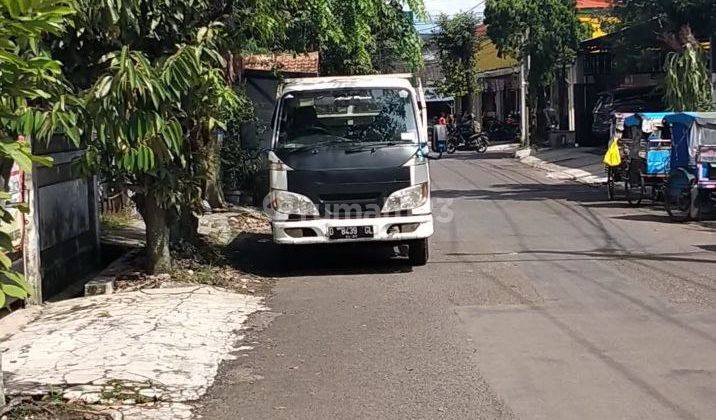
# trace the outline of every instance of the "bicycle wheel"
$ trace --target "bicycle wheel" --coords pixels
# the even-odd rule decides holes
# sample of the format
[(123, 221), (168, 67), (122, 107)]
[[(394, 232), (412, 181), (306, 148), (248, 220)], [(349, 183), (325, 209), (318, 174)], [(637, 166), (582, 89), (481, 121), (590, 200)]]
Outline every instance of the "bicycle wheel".
[(627, 201), (631, 206), (636, 207), (640, 205), (644, 197), (645, 193), (645, 189), (642, 177), (641, 176), (637, 177), (629, 176), (625, 181), (625, 189), (626, 197)]

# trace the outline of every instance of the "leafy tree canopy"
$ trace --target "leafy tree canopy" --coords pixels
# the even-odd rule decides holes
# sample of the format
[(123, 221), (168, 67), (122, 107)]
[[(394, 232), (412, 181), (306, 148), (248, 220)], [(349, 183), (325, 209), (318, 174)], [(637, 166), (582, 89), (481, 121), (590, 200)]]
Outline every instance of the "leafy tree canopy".
[(716, 25), (716, 2), (712, 0), (615, 0), (613, 11), (622, 27), (627, 27), (649, 22), (655, 22), (661, 30), (675, 34), (685, 25), (689, 25), (696, 36), (700, 38), (706, 38), (713, 32)]
[(390, 71), (394, 63), (402, 62), (412, 69), (418, 69), (422, 64), (421, 44), (409, 16), (403, 10), (405, 5), (420, 16), (424, 15), (423, 0), (317, 0), (299, 1), (293, 0), (289, 6), (288, 14), (292, 16), (292, 21), (285, 44), (291, 50), (318, 50), (321, 54), (321, 72), (326, 75), (337, 74), (369, 74), (381, 71)]
[(529, 54), (531, 62), (530, 82), (538, 86), (543, 86), (551, 82), (553, 69), (562, 63), (568, 63), (574, 60), (579, 41), (584, 33), (584, 27), (576, 17), (575, 0), (487, 0), (485, 14), (488, 36), (497, 47), (501, 55), (508, 55), (521, 59)]
[(438, 50), (441, 69), (445, 79), (441, 87), (443, 93), (459, 98), (471, 94), (477, 90), (477, 68), (475, 57), (476, 49), (479, 41), (476, 30), (480, 22), (479, 18), (473, 13), (459, 13), (452, 17), (445, 15), (440, 15), (437, 22), (439, 29), (434, 40)]
[(529, 70), (528, 74), (529, 90), (528, 96), (530, 115), (531, 135), (539, 139), (546, 134), (546, 122), (543, 111), (546, 106), (545, 88), (554, 80), (555, 70), (561, 66), (568, 65), (575, 59), (579, 41), (588, 30), (577, 18), (574, 0), (486, 0), (485, 21), (489, 38), (493, 41), (501, 55), (508, 55), (523, 60), (529, 56)]

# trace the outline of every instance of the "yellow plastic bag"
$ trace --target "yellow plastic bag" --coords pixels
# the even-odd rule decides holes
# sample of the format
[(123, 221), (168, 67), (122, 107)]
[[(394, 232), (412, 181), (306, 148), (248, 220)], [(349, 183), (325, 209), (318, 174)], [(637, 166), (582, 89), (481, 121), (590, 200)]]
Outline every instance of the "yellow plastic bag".
[(618, 139), (615, 138), (611, 143), (604, 157), (603, 161), (605, 165), (612, 167), (620, 166), (622, 162), (621, 156)]

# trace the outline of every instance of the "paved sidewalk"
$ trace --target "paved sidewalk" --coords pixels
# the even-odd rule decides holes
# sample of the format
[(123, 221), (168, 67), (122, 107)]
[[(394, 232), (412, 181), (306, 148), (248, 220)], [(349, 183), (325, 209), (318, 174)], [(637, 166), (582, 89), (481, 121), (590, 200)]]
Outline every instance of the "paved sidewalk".
[(604, 147), (583, 147), (581, 148), (568, 148), (533, 150), (526, 149), (517, 151), (516, 156), (522, 163), (548, 172), (547, 177), (563, 180), (571, 180), (590, 185), (600, 185), (606, 183), (606, 173), (602, 162), (604, 154)]
[(6, 338), (0, 345), (7, 394), (11, 396), (59, 393), (68, 401), (82, 401), (118, 409), (126, 418), (189, 418), (192, 408), (188, 403), (201, 397), (213, 382), (221, 362), (233, 357), (232, 353), (249, 347), (236, 347), (236, 343), (243, 338), (238, 332), (250, 314), (264, 309), (261, 298), (233, 293), (217, 288), (199, 285), (191, 287), (157, 289), (70, 300), (45, 305), (39, 315), (20, 330)]

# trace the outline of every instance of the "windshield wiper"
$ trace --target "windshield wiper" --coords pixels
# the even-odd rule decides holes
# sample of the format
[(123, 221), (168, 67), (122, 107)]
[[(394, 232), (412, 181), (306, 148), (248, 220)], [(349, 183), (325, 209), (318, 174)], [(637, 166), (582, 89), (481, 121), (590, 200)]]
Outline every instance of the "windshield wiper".
[(336, 138), (334, 139), (320, 142), (312, 144), (307, 144), (290, 150), (291, 153), (294, 152), (309, 150), (310, 149), (344, 143), (352, 143), (353, 141), (343, 138)]
[(375, 153), (375, 151), (386, 148), (407, 144), (415, 144), (417, 147), (417, 143), (407, 140), (402, 141), (397, 141), (385, 143), (379, 142), (375, 142), (376, 144), (369, 146), (358, 148), (346, 150), (345, 154), (353, 154), (357, 153), (368, 152)]

